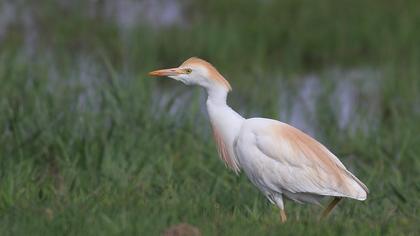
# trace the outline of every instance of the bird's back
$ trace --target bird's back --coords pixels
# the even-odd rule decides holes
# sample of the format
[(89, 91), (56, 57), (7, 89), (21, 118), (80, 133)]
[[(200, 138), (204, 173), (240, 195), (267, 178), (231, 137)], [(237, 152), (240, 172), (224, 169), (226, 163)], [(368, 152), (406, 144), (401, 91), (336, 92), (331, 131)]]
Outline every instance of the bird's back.
[(258, 186), (266, 194), (272, 192), (287, 193), (291, 196), (302, 193), (313, 195), (332, 196), (347, 197), (362, 200), (366, 199), (368, 190), (366, 186), (343, 166), (337, 157), (321, 144), (301, 131), (289, 125), (275, 120), (259, 118), (253, 118), (245, 121), (235, 143), (235, 148), (236, 154), (242, 167), (252, 182)]

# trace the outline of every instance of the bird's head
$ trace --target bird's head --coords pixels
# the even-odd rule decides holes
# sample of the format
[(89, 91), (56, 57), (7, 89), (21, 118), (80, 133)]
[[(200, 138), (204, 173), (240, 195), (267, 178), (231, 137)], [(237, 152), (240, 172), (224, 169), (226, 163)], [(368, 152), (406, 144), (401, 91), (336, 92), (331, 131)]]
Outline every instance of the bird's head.
[(231, 91), (231, 87), (229, 83), (211, 64), (204, 60), (194, 57), (192, 57), (182, 63), (179, 67), (167, 69), (156, 70), (149, 73), (150, 76), (159, 77), (168, 77), (182, 82), (187, 85), (198, 85), (203, 87), (207, 89), (223, 89), (227, 91)]

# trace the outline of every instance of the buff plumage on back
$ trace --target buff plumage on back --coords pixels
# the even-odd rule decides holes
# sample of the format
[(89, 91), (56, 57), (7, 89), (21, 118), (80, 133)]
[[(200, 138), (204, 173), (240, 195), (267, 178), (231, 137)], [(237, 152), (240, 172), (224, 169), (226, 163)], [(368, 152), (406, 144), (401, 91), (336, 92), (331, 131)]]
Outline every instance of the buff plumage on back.
[(209, 78), (219, 83), (229, 91), (233, 90), (232, 89), (231, 85), (229, 83), (217, 70), (213, 65), (208, 62), (196, 57), (191, 57), (182, 64), (181, 67), (187, 67), (191, 65), (199, 65), (205, 67), (208, 71), (209, 75)]
[(277, 122), (268, 127), (265, 133), (260, 135), (259, 139), (258, 146), (263, 153), (281, 163), (287, 163), (293, 170), (289, 175), (293, 177), (290, 180), (292, 184), (287, 190), (293, 192), (306, 192), (324, 195), (331, 195), (354, 198), (360, 200), (365, 200), (367, 196), (368, 190), (366, 186), (345, 168), (343, 164), (329, 151), (321, 144), (314, 139), (297, 129), (284, 123)]

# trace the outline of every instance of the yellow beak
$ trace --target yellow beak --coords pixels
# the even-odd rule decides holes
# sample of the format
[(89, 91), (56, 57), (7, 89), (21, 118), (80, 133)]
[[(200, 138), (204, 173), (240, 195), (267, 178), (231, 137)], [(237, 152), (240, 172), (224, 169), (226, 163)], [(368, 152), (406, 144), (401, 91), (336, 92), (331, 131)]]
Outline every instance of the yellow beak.
[(157, 77), (174, 76), (187, 73), (182, 69), (178, 68), (171, 68), (169, 69), (165, 69), (157, 70), (150, 72), (149, 73), (150, 76)]

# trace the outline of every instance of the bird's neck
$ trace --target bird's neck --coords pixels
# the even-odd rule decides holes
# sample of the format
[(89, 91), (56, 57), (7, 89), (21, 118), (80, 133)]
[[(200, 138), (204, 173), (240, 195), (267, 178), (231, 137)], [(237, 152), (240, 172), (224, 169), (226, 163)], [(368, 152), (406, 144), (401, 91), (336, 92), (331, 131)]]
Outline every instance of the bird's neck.
[(229, 167), (234, 171), (238, 173), (240, 169), (240, 165), (234, 151), (234, 142), (239, 133), (242, 124), (245, 119), (227, 105), (226, 101), (228, 92), (227, 90), (219, 89), (207, 89), (208, 98), (206, 103), (209, 117), (211, 124), (215, 140), (218, 147), (219, 154), (221, 158), (225, 163)]
[(216, 88), (206, 88), (206, 91), (208, 96), (207, 101), (211, 101), (212, 104), (217, 105), (224, 106), (222, 105), (227, 106), (226, 102), (227, 100), (228, 91), (226, 89)]
[(206, 89), (207, 95), (208, 95), (206, 103), (209, 116), (212, 124), (224, 129), (230, 127), (224, 125), (232, 125), (228, 123), (234, 123), (234, 129), (240, 127), (244, 118), (241, 116), (228, 105), (226, 101), (227, 99), (228, 91), (224, 89)]

